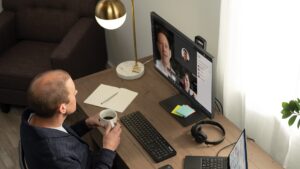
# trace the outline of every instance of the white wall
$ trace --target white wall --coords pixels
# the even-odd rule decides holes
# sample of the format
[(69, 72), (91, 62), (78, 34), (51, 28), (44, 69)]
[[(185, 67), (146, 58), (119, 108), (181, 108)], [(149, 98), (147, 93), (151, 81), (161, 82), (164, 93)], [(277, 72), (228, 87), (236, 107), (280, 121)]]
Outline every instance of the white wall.
[[(216, 66), (218, 47), (219, 31), (220, 9), (220, 0), (142, 0), (135, 0), (135, 10), (137, 41), (137, 49), (138, 57), (141, 58), (147, 56), (152, 55), (152, 40), (151, 33), (150, 12), (154, 11), (174, 26), (183, 33), (193, 40), (196, 35), (200, 35), (206, 39), (208, 43), (207, 50), (210, 53), (215, 57), (213, 70), (216, 74)], [(106, 37), (108, 52), (109, 64), (116, 65), (125, 60), (133, 60), (134, 58), (132, 25), (131, 10), (131, 0), (121, 0), (125, 5), (127, 12), (127, 18), (124, 25), (118, 29), (112, 31), (106, 30)], [(214, 84), (213, 94), (215, 97), (215, 83)], [(215, 75), (213, 81), (216, 82)]]
[[(136, 25), (137, 41), (137, 49), (139, 58), (146, 56), (152, 55), (152, 42), (151, 35), (150, 12), (154, 11), (186, 35), (193, 40), (195, 35), (200, 35), (208, 41), (208, 46), (207, 50), (214, 56), (217, 56), (219, 28), (220, 0), (188, 0), (184, 1), (180, 0), (163, 0), (165, 1), (157, 0), (136, 0), (135, 3)], [(120, 0), (124, 3), (127, 10), (127, 19), (122, 27), (116, 30), (106, 32), (109, 60), (111, 64), (115, 65), (126, 60), (133, 59), (134, 54), (133, 45), (132, 23), (131, 14), (131, 0)]]

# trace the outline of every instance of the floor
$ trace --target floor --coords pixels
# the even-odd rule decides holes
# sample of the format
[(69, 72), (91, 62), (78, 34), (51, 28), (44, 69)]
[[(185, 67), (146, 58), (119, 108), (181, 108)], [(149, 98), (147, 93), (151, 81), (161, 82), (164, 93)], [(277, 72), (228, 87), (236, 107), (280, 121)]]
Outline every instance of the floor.
[(22, 107), (12, 107), (11, 112), (7, 113), (0, 112), (0, 135), (1, 133), (0, 140), (0, 168), (3, 169), (19, 169), (19, 165), (18, 160), (19, 162), (18, 155), (18, 151), (19, 133), (19, 129), (21, 118), (21, 112), (22, 112), (24, 108)]

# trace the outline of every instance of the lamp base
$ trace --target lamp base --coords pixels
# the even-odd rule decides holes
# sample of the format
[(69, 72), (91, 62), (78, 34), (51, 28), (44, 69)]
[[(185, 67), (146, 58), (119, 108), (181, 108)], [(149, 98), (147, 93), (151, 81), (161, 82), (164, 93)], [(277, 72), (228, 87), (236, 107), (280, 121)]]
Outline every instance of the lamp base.
[(144, 73), (144, 65), (142, 64), (143, 63), (137, 62), (137, 66), (135, 66), (136, 62), (134, 61), (126, 61), (121, 63), (116, 67), (116, 69), (117, 75), (121, 78), (127, 80), (132, 80), (140, 78)]

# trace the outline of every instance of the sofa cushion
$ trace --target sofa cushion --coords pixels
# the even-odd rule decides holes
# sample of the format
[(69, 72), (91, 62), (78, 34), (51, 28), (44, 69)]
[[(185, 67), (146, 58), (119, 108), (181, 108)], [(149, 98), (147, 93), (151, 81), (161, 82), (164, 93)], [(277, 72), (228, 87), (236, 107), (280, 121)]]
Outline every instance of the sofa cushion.
[(50, 55), (54, 49), (58, 44), (52, 43), (39, 42), (27, 41), (19, 41), (16, 45), (9, 49), (4, 53), (0, 55), (0, 88), (5, 89), (24, 90), (26, 91), (33, 77), (39, 73), (51, 69)]
[(94, 17), (94, 13), (96, 4), (99, 0), (2, 0), (2, 3), (3, 9), (12, 11), (16, 11), (21, 10), (25, 8), (32, 7), (38, 7), (55, 8), (59, 9), (63, 8), (69, 10), (70, 10), (76, 13), (81, 17)]
[(75, 24), (78, 19), (77, 14), (71, 11), (68, 11), (64, 9), (48, 8), (26, 8), (17, 12), (16, 18), (17, 38), (24, 40), (33, 40), (49, 42), (55, 42), (57, 43), (61, 41), (69, 29)]

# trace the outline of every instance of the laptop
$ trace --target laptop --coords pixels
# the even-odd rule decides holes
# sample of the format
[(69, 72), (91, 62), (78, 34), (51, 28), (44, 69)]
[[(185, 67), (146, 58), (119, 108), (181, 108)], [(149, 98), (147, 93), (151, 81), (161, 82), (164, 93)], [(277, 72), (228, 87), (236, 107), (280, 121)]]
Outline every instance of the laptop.
[(248, 169), (247, 158), (246, 136), (245, 130), (244, 128), (239, 138), (231, 151), (228, 157), (219, 157), (199, 156), (186, 156), (184, 163), (184, 169)]

